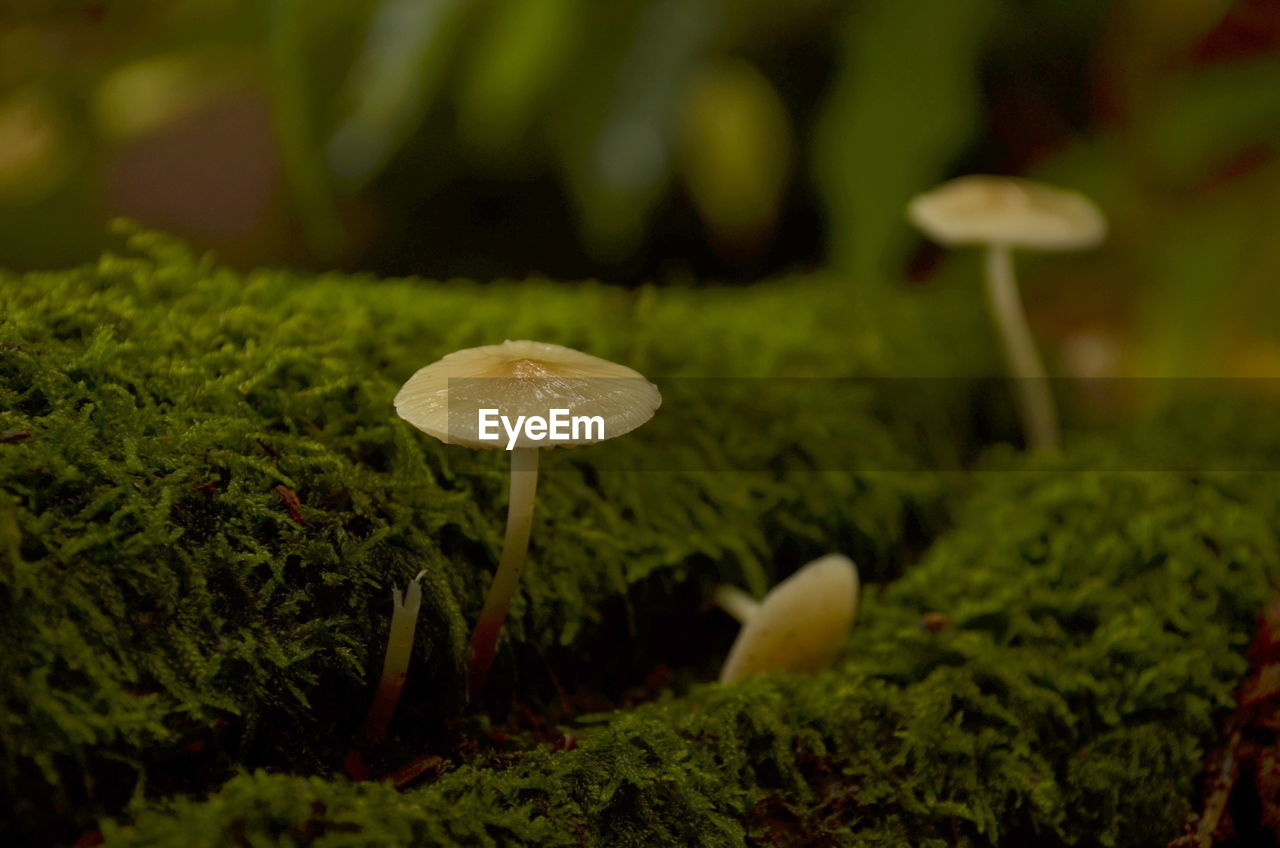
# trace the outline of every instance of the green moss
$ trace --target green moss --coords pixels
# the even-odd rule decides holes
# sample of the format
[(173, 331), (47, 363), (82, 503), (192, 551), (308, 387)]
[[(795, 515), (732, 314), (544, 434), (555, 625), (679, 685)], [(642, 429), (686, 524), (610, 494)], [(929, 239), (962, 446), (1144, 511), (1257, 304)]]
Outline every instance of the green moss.
[[(387, 627), (390, 589), (425, 567), (425, 597), (406, 709), (436, 720), (458, 708), (466, 636), (496, 560), (504, 511), (505, 455), (446, 448), (394, 417), (390, 398), (414, 369), (455, 348), (524, 336), (566, 344), (632, 365), (652, 377), (877, 375), (905, 336), (870, 327), (831, 279), (795, 279), (742, 290), (618, 290), (595, 285), (430, 283), (269, 272), (235, 274), (154, 235), (134, 235), (130, 256), (109, 255), (90, 268), (0, 278), (0, 434), (0, 489), (0, 806), (16, 808), (19, 827), (82, 822), (94, 811), (115, 809), (135, 794), (199, 788), (237, 762), (318, 770), (346, 744), (364, 712)], [(705, 431), (689, 442), (659, 442), (670, 473), (639, 471), (655, 446), (638, 435), (607, 448), (612, 470), (595, 470), (592, 450), (552, 452), (541, 488), (531, 559), (509, 621), (494, 686), (531, 692), (565, 656), (584, 667), (608, 665), (615, 685), (635, 681), (656, 658), (650, 644), (676, 596), (691, 610), (711, 583), (727, 579), (759, 590), (804, 558), (837, 547), (855, 555), (867, 574), (888, 573), (939, 516), (940, 480), (914, 474), (804, 474), (806, 468), (914, 467), (957, 450), (951, 424), (934, 425), (922, 405), (889, 411), (873, 387), (847, 409), (848, 441), (806, 456), (777, 434), (805, 426), (800, 416), (731, 421), (704, 408)], [(717, 475), (741, 449), (767, 470)], [(301, 523), (292, 519), (275, 487), (294, 489), (302, 502)]]
[[(403, 756), (430, 750), (420, 734), (458, 709), (464, 644), (501, 540), (506, 456), (449, 450), (393, 417), (390, 398), (414, 368), (458, 347), (526, 336), (572, 345), (660, 377), (850, 375), (963, 372), (986, 355), (928, 338), (941, 316), (903, 306), (867, 313), (822, 275), (733, 290), (618, 290), (595, 285), (435, 283), (226, 271), (154, 236), (135, 236), (133, 256), (108, 256), (89, 269), (0, 278), (0, 804), (8, 837), (67, 839), (102, 815), (109, 845), (211, 844), (985, 845), (1006, 842), (1158, 845), (1177, 825), (1204, 747), (1245, 666), (1240, 653), (1276, 578), (1280, 483), (1267, 474), (1202, 470), (1274, 466), (1280, 447), (1249, 405), (1186, 406), (1129, 434), (1076, 443), (1068, 457), (1050, 463), (993, 453), (969, 476), (928, 473), (978, 449), (966, 433), (975, 403), (964, 383), (929, 392), (871, 381), (847, 396), (841, 439), (806, 439), (830, 418), (785, 417), (730, 383), (731, 413), (702, 402), (695, 439), (667, 440), (662, 421), (606, 448), (548, 454), (531, 557), (492, 681), (498, 692), (535, 700), (551, 679), (616, 695), (670, 649), (689, 675), (710, 674), (715, 646), (677, 643), (712, 583), (727, 579), (759, 590), (812, 554), (851, 552), (868, 578), (902, 578), (866, 592), (862, 617), (841, 667), (813, 678), (757, 678), (733, 687), (704, 685), (574, 724), (579, 747), (561, 752), (531, 743), (449, 764), (443, 775), (408, 793), (331, 777), (367, 708), (389, 616), (389, 589), (426, 567), (424, 607), (399, 726)], [(1200, 472), (1099, 473), (1097, 467), (1157, 467), (1188, 454)], [(293, 519), (275, 486), (298, 492), (302, 522)], [(656, 443), (669, 471), (644, 471)], [(747, 456), (757, 471), (714, 473)], [(667, 395), (700, 403), (689, 382)], [(931, 611), (950, 623), (935, 631), (921, 626)]]
[(480, 792), (461, 800), (410, 796), (380, 784), (340, 784), (316, 778), (287, 778), (259, 772), (232, 780), (208, 802), (195, 804), (179, 799), (176, 815), (147, 812), (139, 819), (140, 829), (124, 832), (108, 823), (103, 829), (109, 840), (161, 846), (172, 845), (217, 848), (230, 844), (253, 845), (364, 845), (461, 844), (488, 847), (507, 844), (512, 837), (531, 845), (566, 846), (581, 844), (570, 834), (557, 830), (552, 822), (526, 807), (502, 811), (488, 805)]
[[(902, 580), (870, 595), (842, 666), (813, 678), (758, 677), (728, 688), (712, 684), (632, 711), (609, 714), (575, 728), (581, 743), (572, 751), (529, 750), (519, 757), (462, 766), (421, 789), (401, 794), (388, 787), (259, 774), (237, 778), (207, 802), (178, 800), (165, 810), (147, 810), (130, 826), (109, 826), (107, 845), (179, 846), (197, 832), (214, 845), (234, 834), (271, 844), (311, 844), (286, 834), (325, 833), (325, 845), (360, 845), (393, 826), (402, 844), (781, 845), (976, 846), (998, 844), (1160, 845), (1177, 831), (1207, 742), (1245, 666), (1240, 653), (1276, 580), (1279, 560), (1272, 513), (1238, 500), (1229, 489), (1242, 484), (1272, 504), (1279, 485), (1267, 474), (1195, 476), (1170, 473), (1102, 473), (1079, 469), (1097, 454), (1088, 446), (1069, 459), (1030, 471), (1011, 467), (982, 476), (956, 524)], [(941, 613), (949, 623), (939, 629), (921, 627), (924, 613)]]

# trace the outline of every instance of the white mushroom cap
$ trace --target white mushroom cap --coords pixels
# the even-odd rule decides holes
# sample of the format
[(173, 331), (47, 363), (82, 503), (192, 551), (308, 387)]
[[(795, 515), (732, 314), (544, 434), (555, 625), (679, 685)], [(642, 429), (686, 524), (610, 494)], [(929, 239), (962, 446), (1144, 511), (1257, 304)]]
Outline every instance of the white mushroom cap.
[(730, 683), (754, 673), (776, 670), (802, 672), (818, 670), (830, 664), (846, 638), (856, 613), (859, 589), (857, 568), (847, 556), (832, 554), (813, 561), (779, 584), (769, 593), (744, 625), (725, 662), (720, 677), (721, 683)]
[(1081, 193), (1019, 178), (982, 175), (971, 175), (955, 179), (914, 198), (907, 207), (908, 219), (932, 239), (944, 245), (993, 244), (1050, 251), (1085, 249), (1101, 243), (1106, 235), (1106, 219), (1096, 205)]
[[(481, 440), (477, 415), (481, 409), (496, 409), (514, 422), (517, 416), (548, 416), (552, 409), (566, 409), (569, 416), (600, 416), (604, 422), (603, 432), (606, 439), (625, 434), (648, 421), (662, 402), (658, 389), (635, 370), (564, 346), (541, 342), (508, 340), (500, 344), (459, 350), (417, 371), (402, 387), (394, 401), (397, 413), (416, 427), (446, 443), (476, 448), (505, 448), (509, 439), (499, 426), (500, 440)], [(522, 432), (514, 446), (518, 448), (590, 444), (603, 440), (584, 427), (578, 439), (531, 440)]]

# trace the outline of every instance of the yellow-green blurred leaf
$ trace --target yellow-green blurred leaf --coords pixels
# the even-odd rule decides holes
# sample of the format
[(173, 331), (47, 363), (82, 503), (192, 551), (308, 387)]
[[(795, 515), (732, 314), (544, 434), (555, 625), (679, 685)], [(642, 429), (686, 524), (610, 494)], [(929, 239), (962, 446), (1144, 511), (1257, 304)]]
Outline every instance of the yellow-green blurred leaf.
[(764, 240), (771, 231), (791, 169), (791, 132), (786, 108), (770, 82), (748, 62), (723, 61), (707, 65), (693, 80), (685, 95), (680, 125), (682, 173), (695, 203), (712, 232), (724, 242), (748, 245)]
[(609, 259), (628, 255), (641, 240), (651, 210), (663, 195), (671, 175), (673, 144), (681, 94), (715, 35), (717, 4), (714, 0), (661, 0), (640, 8), (636, 16), (626, 21), (626, 30), (603, 33), (591, 52), (592, 71), (577, 75), (571, 95), (560, 105), (555, 139), (579, 213), (586, 249), (596, 258)]
[(341, 94), (344, 116), (326, 146), (327, 160), (334, 173), (354, 187), (361, 185), (377, 174), (419, 124), (434, 103), (459, 41), (461, 28), (479, 4), (465, 0), (385, 0), (377, 8), (364, 39), (364, 44)]
[(65, 116), (54, 101), (44, 92), (36, 88), (27, 88), (17, 92), (0, 102), (0, 199), (9, 203), (26, 204), (39, 200), (55, 189), (68, 175), (72, 165), (72, 153)]
[(477, 37), (462, 75), (458, 99), (459, 125), (464, 141), (489, 153), (500, 153), (519, 139), (533, 122), (553, 82), (572, 58), (573, 49), (580, 37), (584, 0), (504, 0), (491, 9), (483, 29)]
[(245, 82), (248, 77), (244, 70), (253, 64), (253, 56), (246, 51), (212, 46), (197, 50), (185, 49), (139, 59), (125, 64), (107, 74), (94, 91), (92, 107), (97, 128), (109, 139), (123, 140), (155, 130), (183, 116), (233, 85)]
[(310, 42), (306, 18), (309, 6), (301, 0), (273, 0), (270, 11), (268, 34), (268, 53), (274, 122), (287, 180), (301, 220), (308, 245), (317, 256), (329, 260), (341, 255), (347, 243), (346, 234), (338, 218), (329, 172), (324, 163), (317, 141), (316, 99), (308, 68)]
[(829, 213), (832, 261), (858, 279), (879, 279), (893, 273), (914, 236), (904, 224), (904, 207), (911, 196), (938, 181), (953, 158), (971, 140), (981, 108), (976, 69), (987, 31), (1000, 5), (998, 0), (878, 0), (849, 18), (840, 37), (842, 64), (818, 132), (816, 173)]

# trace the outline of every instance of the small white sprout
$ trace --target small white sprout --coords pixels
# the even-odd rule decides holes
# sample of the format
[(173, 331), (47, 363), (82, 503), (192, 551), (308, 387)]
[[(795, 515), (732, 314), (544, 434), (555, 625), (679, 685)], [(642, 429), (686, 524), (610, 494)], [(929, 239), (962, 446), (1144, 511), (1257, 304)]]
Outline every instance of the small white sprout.
[(393, 613), (389, 631), (387, 648), (378, 689), (366, 723), (366, 735), (371, 744), (377, 744), (384, 739), (391, 719), (396, 709), (407, 675), (422, 595), (419, 580), (427, 573), (423, 569), (411, 580), (404, 594), (397, 588), (393, 588)]

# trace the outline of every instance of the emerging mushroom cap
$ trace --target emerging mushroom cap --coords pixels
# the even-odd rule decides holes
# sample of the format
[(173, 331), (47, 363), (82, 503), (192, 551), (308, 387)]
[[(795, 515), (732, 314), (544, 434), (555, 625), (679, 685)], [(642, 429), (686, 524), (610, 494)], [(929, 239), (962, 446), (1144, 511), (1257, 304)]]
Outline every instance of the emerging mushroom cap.
[(1106, 234), (1106, 221), (1098, 207), (1083, 194), (1019, 178), (981, 175), (971, 175), (955, 179), (914, 198), (907, 207), (908, 219), (931, 238), (944, 245), (993, 244), (1050, 251), (1085, 249), (1101, 243)]
[[(561, 345), (525, 340), (459, 350), (417, 371), (397, 393), (394, 402), (398, 414), (416, 427), (446, 443), (478, 448), (506, 448), (506, 432), (496, 441), (480, 439), (478, 419), (480, 409), (496, 409), (513, 421), (519, 416), (547, 417), (552, 409), (565, 409), (569, 416), (600, 416), (605, 439), (625, 434), (647, 422), (661, 404), (659, 389), (634, 370)], [(591, 444), (602, 440), (592, 428), (583, 427), (577, 439), (533, 440), (522, 433), (515, 444), (517, 448)]]
[(832, 554), (813, 561), (779, 584), (767, 595), (749, 621), (745, 623), (726, 660), (720, 676), (720, 682), (730, 683), (755, 673), (776, 670), (799, 672), (815, 671), (828, 665), (838, 652), (851, 627), (857, 608), (859, 581), (855, 564), (844, 555)]

